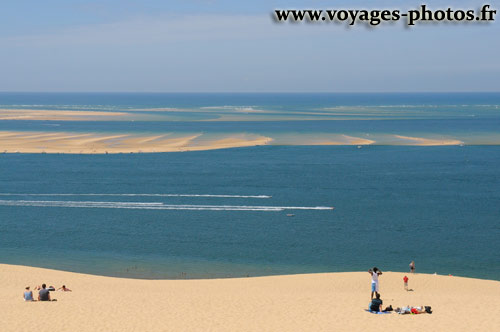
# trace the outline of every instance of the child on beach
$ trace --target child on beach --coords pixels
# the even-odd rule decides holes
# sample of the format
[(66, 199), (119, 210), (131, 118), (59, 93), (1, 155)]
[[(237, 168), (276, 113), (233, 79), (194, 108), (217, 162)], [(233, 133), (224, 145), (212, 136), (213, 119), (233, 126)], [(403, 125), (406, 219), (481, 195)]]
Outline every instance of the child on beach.
[(407, 292), (408, 290), (408, 282), (409, 278), (405, 275), (403, 279), (404, 283), (404, 288)]
[(412, 273), (416, 272), (415, 271), (415, 265), (414, 261), (410, 261), (412, 262), (409, 264), (411, 274)]

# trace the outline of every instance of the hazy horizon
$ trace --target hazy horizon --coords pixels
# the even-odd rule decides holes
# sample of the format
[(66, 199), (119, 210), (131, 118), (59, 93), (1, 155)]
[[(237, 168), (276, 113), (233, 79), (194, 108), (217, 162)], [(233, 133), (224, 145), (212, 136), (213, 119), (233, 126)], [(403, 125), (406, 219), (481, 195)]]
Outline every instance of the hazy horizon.
[[(198, 0), (165, 2), (157, 0), (131, 1), (105, 0), (101, 1), (53, 0), (44, 1), (22, 0), (3, 5), (3, 14), (0, 23), (0, 74), (0, 91), (13, 92), (254, 92), (339, 92), (500, 92), (500, 44), (495, 42), (500, 32), (498, 22), (482, 23), (421, 23), (409, 28), (404, 22), (386, 23), (373, 27), (362, 24), (351, 26), (334, 23), (277, 23), (273, 18), (274, 9), (398, 9), (403, 11), (417, 8), (422, 4), (393, 0), (376, 1), (309, 1), (283, 0), (243, 2)], [(431, 10), (450, 7), (457, 9), (478, 8), (484, 3), (476, 0), (448, 2), (437, 0), (426, 3)], [(497, 1), (491, 1), (492, 10), (498, 8)]]
[(75, 91), (14, 91), (2, 90), (0, 93), (36, 93), (59, 94), (57, 93), (66, 94), (77, 93), (87, 94), (126, 94), (128, 93), (133, 94), (465, 94), (493, 94), (500, 93), (500, 90), (490, 91), (376, 91), (372, 92), (368, 91)]

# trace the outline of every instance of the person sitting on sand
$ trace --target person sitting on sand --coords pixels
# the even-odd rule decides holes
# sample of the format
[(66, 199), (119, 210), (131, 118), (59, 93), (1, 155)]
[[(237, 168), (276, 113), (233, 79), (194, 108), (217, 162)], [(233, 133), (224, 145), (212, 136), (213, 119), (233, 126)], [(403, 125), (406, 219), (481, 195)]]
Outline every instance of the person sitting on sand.
[(407, 307), (397, 308), (396, 308), (395, 312), (399, 314), (422, 314), (426, 313), (428, 314), (432, 314), (432, 308), (429, 306), (418, 306), (412, 307), (414, 306), (405, 306)]
[(25, 292), (23, 294), (24, 301), (34, 301), (33, 294), (31, 290), (30, 292), (30, 288), (28, 285), (25, 289)]
[(380, 299), (380, 295), (378, 292), (375, 299), (372, 299), (372, 300), (369, 306), (369, 310), (371, 311), (378, 312), (382, 311), (382, 305), (383, 301)]
[(372, 277), (371, 290), (371, 299), (373, 299), (373, 293), (378, 294), (379, 290), (379, 286), (378, 277), (380, 275), (382, 275), (382, 271), (381, 271), (376, 267), (373, 268), (368, 271)]
[(39, 292), (38, 300), (41, 301), (51, 301), (50, 294), (49, 290), (47, 289), (46, 288), (46, 284), (42, 284), (42, 288)]
[(64, 285), (61, 285), (63, 286), (57, 289), (59, 292), (59, 290), (67, 292), (67, 291), (71, 292), (72, 290), (68, 288)]

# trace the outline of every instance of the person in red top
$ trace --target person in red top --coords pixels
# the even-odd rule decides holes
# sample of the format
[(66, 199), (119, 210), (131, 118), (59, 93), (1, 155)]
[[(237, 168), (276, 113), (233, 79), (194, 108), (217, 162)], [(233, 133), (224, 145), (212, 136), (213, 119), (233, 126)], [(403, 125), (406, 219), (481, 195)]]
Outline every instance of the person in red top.
[(407, 292), (408, 290), (408, 282), (409, 278), (405, 275), (403, 279), (404, 283), (404, 288)]

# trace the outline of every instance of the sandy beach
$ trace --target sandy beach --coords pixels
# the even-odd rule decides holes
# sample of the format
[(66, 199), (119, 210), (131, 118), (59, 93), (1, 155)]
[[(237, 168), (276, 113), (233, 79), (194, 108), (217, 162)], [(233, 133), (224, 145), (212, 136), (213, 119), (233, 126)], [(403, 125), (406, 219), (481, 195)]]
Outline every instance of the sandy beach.
[[(410, 292), (403, 289), (403, 273), (385, 272), (380, 278), (380, 290), (385, 306), (432, 305), (433, 314), (401, 315), (396, 314), (376, 315), (364, 311), (370, 300), (370, 275), (366, 272), (332, 273), (230, 279), (194, 280), (141, 280), (96, 276), (21, 266), (0, 264), (0, 285), (1, 293), (0, 302), (2, 331), (162, 331), (366, 331), (374, 328), (387, 331), (492, 331), (500, 325), (498, 310), (500, 303), (500, 282), (459, 277), (422, 274), (408, 275)], [(51, 292), (57, 302), (24, 302), (22, 298), (24, 287), (45, 283), (59, 288), (64, 283), (72, 292)]]

